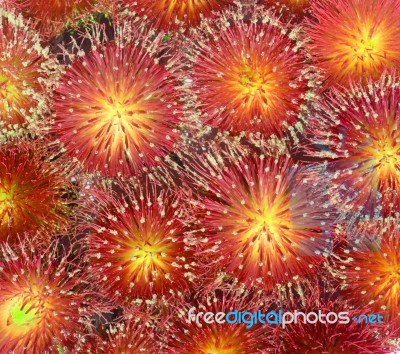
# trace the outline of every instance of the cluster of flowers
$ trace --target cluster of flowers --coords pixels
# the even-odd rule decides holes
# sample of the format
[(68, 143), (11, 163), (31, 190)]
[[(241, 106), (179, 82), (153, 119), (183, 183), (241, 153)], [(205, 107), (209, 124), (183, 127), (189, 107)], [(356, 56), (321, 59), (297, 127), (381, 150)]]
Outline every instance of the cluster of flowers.
[[(395, 352), (400, 346), (400, 78), (400, 0), (35, 0), (3, 0), (0, 4), (0, 353), (199, 353), (378, 354)], [(192, 308), (209, 313), (264, 310), (348, 312), (350, 317), (373, 313), (383, 316), (383, 323), (293, 323), (285, 327), (256, 324), (249, 330), (241, 323), (187, 322), (187, 312)]]

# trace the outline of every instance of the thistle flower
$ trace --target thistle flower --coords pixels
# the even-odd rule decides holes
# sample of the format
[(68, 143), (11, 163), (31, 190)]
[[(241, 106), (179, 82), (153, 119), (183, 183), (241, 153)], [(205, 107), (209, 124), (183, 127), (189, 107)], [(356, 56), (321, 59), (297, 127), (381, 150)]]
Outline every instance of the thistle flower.
[[(206, 161), (203, 162), (203, 170), (198, 169), (200, 186), (205, 190), (205, 198), (200, 201), (203, 211), (199, 221), (199, 235), (202, 239), (202, 252), (207, 262), (206, 266), (213, 266), (247, 286), (255, 286), (270, 290), (278, 283), (283, 283), (314, 271), (313, 267), (321, 261), (329, 250), (329, 241), (327, 237), (333, 217), (326, 193), (308, 180), (305, 173), (287, 157), (254, 157), (250, 156), (227, 163), (210, 173)], [(211, 155), (207, 158), (212, 161)], [(204, 180), (209, 180), (205, 185)]]
[[(18, 251), (12, 251), (8, 245), (2, 245), (0, 266), (2, 270), (0, 274), (0, 351), (4, 353), (25, 351), (33, 353), (41, 353), (54, 350), (58, 347), (69, 347), (77, 341), (77, 334), (84, 332), (84, 324), (90, 314), (88, 306), (84, 306), (85, 298), (88, 294), (83, 279), (82, 271), (78, 266), (72, 267), (67, 260), (68, 255), (57, 257), (55, 251), (50, 248), (43, 253), (38, 253), (34, 250), (30, 250), (26, 245), (22, 244)], [(91, 307), (95, 307), (92, 303)]]
[(192, 0), (188, 1), (184, 0), (161, 0), (157, 1), (147, 0), (124, 0), (124, 3), (128, 5), (128, 8), (136, 13), (140, 17), (151, 18), (155, 23), (156, 27), (166, 31), (172, 30), (189, 29), (187, 28), (197, 26), (204, 17), (212, 17), (215, 12), (220, 11), (234, 3), (234, 0)]
[(192, 94), (200, 114), (200, 121), (196, 123), (201, 127), (207, 124), (222, 131), (228, 131), (234, 134), (260, 132), (268, 136), (272, 134), (282, 136), (290, 126), (302, 120), (308, 100), (312, 97), (312, 80), (311, 71), (305, 60), (305, 55), (298, 37), (298, 28), (289, 28), (268, 12), (257, 10), (247, 13), (237, 9), (237, 12), (226, 12), (217, 20), (205, 20), (199, 28), (191, 32), (192, 49), (187, 55), (192, 65), (188, 70), (188, 76), (193, 81), (188, 89)]
[(108, 188), (89, 191), (93, 199), (93, 207), (89, 207), (88, 212), (93, 214), (93, 219), (82, 226), (88, 230), (89, 249), (88, 253), (90, 269), (98, 275), (98, 282), (104, 289), (104, 293), (110, 297), (118, 300), (120, 304), (126, 305), (138, 299), (147, 299), (164, 296), (169, 297), (173, 295), (178, 296), (195, 278), (196, 265), (193, 256), (193, 249), (184, 234), (189, 230), (187, 225), (189, 218), (183, 192), (174, 192), (160, 189), (153, 181), (147, 180), (136, 183), (125, 181), (118, 181), (114, 186), (114, 192)]
[(178, 137), (176, 127), (179, 121), (179, 106), (175, 100), (175, 91), (171, 73), (159, 63), (163, 56), (155, 59), (155, 55), (164, 49), (164, 57), (171, 54), (162, 42), (162, 35), (152, 38), (148, 36), (134, 32), (132, 40), (120, 46), (114, 42), (99, 45), (82, 58), (75, 59), (69, 68), (55, 94), (54, 106), (55, 114), (55, 124), (54, 128), (69, 155), (78, 159), (90, 173), (97, 170), (106, 175), (110, 176), (134, 174), (149, 166), (155, 165), (173, 146)]
[(45, 146), (35, 142), (26, 143), (21, 142), (17, 143), (9, 143), (1, 147), (0, 152), (0, 241), (15, 242), (17, 238), (25, 233), (38, 234), (42, 240), (48, 241), (52, 231), (60, 231), (65, 228), (68, 221), (68, 211), (67, 206), (68, 200), (64, 195), (71, 186), (66, 170), (61, 161), (51, 161), (51, 153)]
[(53, 76), (50, 71), (54, 64), (48, 55), (48, 49), (42, 48), (36, 35), (23, 22), (21, 18), (0, 8), (0, 133), (0, 144), (11, 138), (20, 137), (25, 131), (32, 131), (38, 127), (38, 121), (42, 114), (47, 111), (48, 96), (45, 96), (49, 93), (47, 85), (50, 85)]
[(94, 8), (95, 0), (66, 0), (62, 1), (54, 0), (5, 0), (7, 4), (9, 4), (23, 14), (25, 18), (29, 19), (44, 39), (48, 40), (62, 32), (64, 28), (70, 23), (72, 23), (82, 16), (82, 14), (91, 12)]
[(254, 324), (250, 329), (246, 329), (246, 323), (239, 323), (231, 324), (226, 322), (224, 323), (206, 323), (202, 317), (196, 324), (196, 317), (192, 318), (192, 323), (188, 319), (190, 309), (195, 308), (194, 314), (212, 312), (214, 315), (220, 312), (228, 313), (235, 310), (243, 312), (256, 312), (264, 309), (265, 304), (259, 296), (252, 295), (248, 293), (240, 294), (224, 291), (216, 291), (193, 302), (182, 301), (182, 304), (174, 311), (171, 318), (165, 325), (169, 331), (167, 336), (168, 340), (165, 352), (173, 354), (198, 354), (221, 353), (273, 353), (274, 342), (273, 344), (271, 327), (267, 324)]
[(309, 132), (312, 132), (310, 154), (316, 153), (320, 156), (329, 159), (327, 171), (329, 187), (336, 200), (336, 204), (345, 212), (361, 212), (369, 214), (380, 213), (381, 208), (384, 215), (397, 211), (400, 204), (400, 117), (397, 107), (397, 103), (400, 97), (400, 89), (397, 77), (385, 74), (377, 82), (369, 81), (368, 86), (354, 85), (351, 89), (341, 92), (336, 91), (321, 103), (321, 110), (309, 121)]
[(317, 64), (322, 70), (326, 80), (326, 87), (333, 85), (340, 85), (349, 86), (351, 80), (359, 80), (369, 78), (378, 79), (384, 70), (400, 68), (400, 40), (396, 33), (400, 23), (400, 1), (396, 0), (340, 0), (336, 1), (323, 0), (312, 2), (311, 9), (316, 20), (308, 20), (306, 32), (311, 39), (309, 48), (315, 59)]
[(382, 220), (360, 223), (357, 230), (352, 229), (347, 231), (350, 239), (356, 232), (359, 236), (357, 242), (350, 242), (350, 247), (337, 252), (332, 273), (344, 283), (344, 296), (355, 306), (359, 307), (368, 306), (372, 312), (382, 314), (385, 323), (391, 323), (394, 328), (399, 328), (400, 320), (400, 304), (399, 300), (400, 276), (399, 266), (400, 262), (400, 231), (398, 218), (390, 218)]

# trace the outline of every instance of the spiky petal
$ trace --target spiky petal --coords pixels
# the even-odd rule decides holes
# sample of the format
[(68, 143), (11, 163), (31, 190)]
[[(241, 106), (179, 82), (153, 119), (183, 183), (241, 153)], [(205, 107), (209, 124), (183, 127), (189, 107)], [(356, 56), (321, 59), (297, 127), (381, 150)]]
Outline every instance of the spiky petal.
[[(130, 175), (137, 173), (145, 167), (157, 163), (173, 146), (177, 138), (176, 126), (179, 121), (179, 109), (175, 100), (175, 92), (170, 73), (147, 50), (137, 43), (129, 43), (122, 48), (113, 42), (94, 50), (82, 58), (75, 60), (68, 70), (56, 92), (54, 105), (55, 113), (55, 130), (70, 156), (75, 157), (90, 171), (98, 170), (106, 175), (115, 176), (119, 174)], [(153, 43), (161, 42), (162, 38), (156, 38)]]
[[(207, 124), (222, 131), (228, 131), (235, 134), (261, 132), (268, 136), (272, 134), (282, 136), (289, 126), (300, 120), (311, 91), (310, 71), (305, 61), (305, 55), (297, 35), (298, 29), (290, 29), (268, 12), (256, 11), (249, 13), (226, 12), (218, 21), (204, 21), (201, 27), (192, 33), (193, 52), (189, 52), (188, 57), (192, 64), (187, 76), (194, 81), (190, 88), (197, 103), (200, 114), (200, 126)], [(251, 17), (251, 22), (247, 21), (247, 17)], [(246, 20), (239, 19), (245, 16)]]
[(15, 242), (17, 237), (29, 232), (33, 234), (38, 233), (42, 240), (48, 242), (50, 235), (52, 231), (60, 231), (67, 225), (68, 219), (67, 199), (64, 195), (71, 186), (64, 160), (56, 161), (51, 161), (51, 154), (45, 144), (31, 143), (11, 143), (4, 145), (0, 148), (0, 241)]
[(197, 26), (203, 17), (213, 17), (214, 12), (220, 11), (234, 3), (234, 0), (162, 0), (158, 1), (146, 0), (123, 0), (129, 7), (129, 9), (136, 12), (138, 16), (151, 18), (155, 23), (156, 27), (166, 31), (171, 30), (177, 30), (181, 28), (186, 29)]
[[(398, 218), (390, 218), (386, 219), (359, 223), (356, 230), (352, 229), (345, 232), (343, 236), (348, 236), (349, 246), (336, 254), (335, 261), (334, 274), (343, 281), (345, 297), (357, 307), (369, 306), (372, 312), (379, 313), (383, 316), (386, 323), (391, 323), (393, 327), (398, 329), (400, 324), (400, 302), (399, 298), (400, 280), (400, 231)], [(352, 241), (354, 234), (358, 234), (357, 242)]]
[(377, 80), (383, 71), (390, 69), (400, 69), (400, 39), (396, 32), (400, 24), (400, 1), (396, 0), (341, 0), (335, 1), (321, 0), (312, 2), (312, 11), (315, 19), (309, 19), (306, 31), (311, 40), (309, 47), (323, 73), (326, 80), (326, 86), (335, 85), (349, 86), (351, 80), (359, 80), (371, 77)]
[(194, 252), (185, 238), (185, 234), (188, 230), (187, 225), (188, 218), (184, 196), (179, 193), (162, 190), (149, 180), (136, 183), (124, 181), (117, 182), (113, 187), (119, 194), (108, 189), (93, 189), (90, 193), (93, 197), (93, 209), (94, 220), (83, 225), (89, 232), (89, 259), (91, 268), (98, 276), (99, 283), (109, 297), (118, 299), (121, 304), (128, 304), (137, 299), (149, 299), (153, 297), (179, 295), (194, 280), (196, 265), (193, 256)]
[(400, 88), (397, 76), (383, 75), (377, 82), (369, 81), (367, 86), (361, 85), (354, 85), (351, 89), (341, 92), (337, 91), (321, 103), (321, 111), (314, 115), (310, 121), (309, 130), (312, 136), (310, 140), (311, 144), (309, 154), (316, 154), (329, 159), (327, 167), (327, 181), (338, 206), (342, 211), (355, 212), (361, 211), (370, 215), (383, 211), (384, 215), (399, 210), (400, 200), (400, 113), (397, 106), (400, 95)]
[(90, 306), (84, 305), (85, 298), (88, 294), (83, 280), (81, 268), (76, 265), (72, 268), (67, 255), (61, 256), (50, 248), (44, 251), (31, 250), (24, 244), (16, 252), (12, 251), (8, 245), (2, 247), (0, 266), (2, 270), (0, 274), (0, 351), (4, 353), (25, 351), (35, 353), (43, 353), (49, 350), (56, 350), (57, 346), (66, 347), (70, 346), (77, 341), (76, 333), (82, 334), (84, 330), (83, 324), (90, 314), (88, 309), (94, 307), (94, 298)]
[(54, 64), (48, 55), (48, 50), (42, 47), (36, 34), (17, 16), (0, 8), (0, 127), (0, 144), (11, 138), (18, 137), (30, 130), (38, 127), (40, 115), (47, 111), (48, 97), (48, 86), (52, 78), (50, 71)]
[(24, 17), (30, 20), (45, 40), (48, 40), (60, 34), (67, 25), (75, 25), (75, 21), (81, 16), (86, 13), (86, 15), (94, 10), (95, 0), (65, 0), (61, 1), (57, 0), (5, 0), (6, 3), (11, 5), (24, 15)]
[[(248, 286), (253, 285), (270, 290), (275, 285), (314, 271), (312, 267), (322, 261), (325, 250), (329, 248), (325, 233), (330, 231), (331, 210), (325, 192), (314, 186), (303, 171), (288, 158), (262, 157), (249, 157), (229, 163), (213, 177), (209, 178), (209, 183), (204, 186), (208, 191), (201, 203), (204, 209), (199, 237), (203, 237), (204, 254), (209, 256), (207, 265), (213, 265)], [(205, 176), (210, 173), (204, 168)]]

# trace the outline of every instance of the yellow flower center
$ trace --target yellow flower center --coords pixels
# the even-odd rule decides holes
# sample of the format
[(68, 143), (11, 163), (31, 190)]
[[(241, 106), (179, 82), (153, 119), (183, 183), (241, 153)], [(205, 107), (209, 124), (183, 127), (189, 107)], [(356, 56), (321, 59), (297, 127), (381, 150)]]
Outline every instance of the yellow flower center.
[(400, 169), (400, 144), (395, 141), (392, 137), (383, 137), (375, 142), (372, 147), (372, 156), (375, 160), (377, 164), (377, 170), (379, 175), (383, 178), (385, 178), (389, 175), (394, 175), (399, 173)]
[(121, 120), (125, 120), (127, 118), (124, 106), (119, 102), (114, 102), (116, 103), (110, 104), (108, 105), (106, 109), (107, 115), (110, 120), (111, 121), (115, 124), (121, 124)]
[(15, 186), (11, 186), (11, 188), (8, 188), (0, 185), (0, 224), (4, 223), (8, 223), (9, 213), (7, 212), (11, 210), (15, 207), (13, 200), (14, 198)]
[(386, 292), (385, 298), (390, 299), (389, 301), (393, 301), (394, 303), (398, 303), (398, 295), (400, 292), (400, 266), (397, 263), (393, 264), (387, 263), (382, 265), (380, 269), (384, 275), (381, 280), (378, 284), (376, 284), (375, 288), (377, 292)]
[(356, 65), (360, 64), (366, 67), (370, 67), (376, 65), (376, 61), (380, 61), (382, 60), (381, 56), (385, 49), (382, 45), (381, 35), (374, 30), (372, 25), (366, 23), (362, 28), (358, 29), (358, 33), (349, 36), (350, 39), (348, 43), (349, 46), (347, 50), (350, 61), (352, 57), (352, 65)]
[(245, 348), (243, 346), (240, 340), (240, 336), (238, 337), (234, 333), (228, 332), (222, 333), (217, 331), (210, 335), (204, 342), (199, 345), (199, 353), (206, 354), (238, 354), (243, 352)]
[(356, 57), (361, 60), (370, 55), (374, 54), (375, 50), (378, 46), (378, 42), (376, 37), (373, 37), (369, 38), (365, 38), (361, 39), (359, 43), (356, 44), (354, 48)]
[(135, 247), (132, 253), (132, 259), (134, 263), (139, 263), (146, 268), (149, 268), (154, 265), (162, 265), (161, 254), (163, 250), (163, 247), (159, 245), (147, 243), (143, 243), (141, 246)]
[(12, 83), (10, 79), (2, 74), (0, 74), (0, 98), (9, 100), (18, 96), (18, 91), (16, 87)]
[(253, 95), (263, 87), (264, 83), (264, 81), (262, 77), (257, 71), (253, 70), (248, 67), (246, 67), (240, 79), (240, 82), (243, 87), (243, 93), (247, 95), (248, 94)]
[(4, 188), (2, 187), (0, 187), (0, 203), (2, 203), (8, 201), (12, 199), (12, 193)]
[(20, 328), (23, 327), (31, 327), (37, 321), (38, 317), (37, 310), (32, 307), (31, 303), (27, 303), (24, 307), (19, 300), (18, 302), (13, 305), (10, 310), (9, 313), (8, 323), (15, 326)]
[(373, 138), (370, 141), (368, 138), (368, 144), (364, 147), (360, 149), (360, 157), (369, 160), (368, 167), (375, 170), (380, 181), (392, 181), (393, 183), (398, 180), (397, 175), (400, 177), (400, 143), (399, 139), (400, 137), (396, 131), (391, 132), (386, 129), (380, 131), (376, 131)]
[(289, 220), (286, 220), (278, 215), (277, 205), (269, 206), (265, 205), (256, 212), (252, 212), (249, 219), (250, 225), (247, 234), (246, 232), (247, 239), (256, 237), (259, 241), (265, 240), (271, 241), (273, 238), (276, 243), (280, 238), (279, 227), (287, 224)]
[(387, 142), (384, 143), (387, 143), (383, 145), (376, 153), (376, 157), (379, 162), (379, 163), (384, 164), (394, 165), (399, 163), (400, 161), (400, 156), (399, 154), (398, 147), (394, 146)]
[(149, 282), (161, 276), (171, 272), (171, 263), (173, 260), (168, 255), (172, 245), (167, 242), (160, 242), (157, 237), (152, 237), (145, 240), (136, 241), (132, 244), (130, 249), (125, 256), (129, 261), (129, 269), (131, 274), (135, 274), (134, 278), (138, 281), (142, 281)]
[(27, 298), (26, 296), (20, 295), (5, 302), (1, 307), (0, 312), (3, 317), (3, 321), (5, 321), (6, 327), (10, 331), (15, 334), (23, 334), (30, 330), (35, 329), (41, 320), (41, 313), (45, 306), (45, 304), (37, 297), (30, 296)]
[(232, 348), (232, 347), (229, 343), (217, 345), (216, 343), (209, 343), (203, 350), (202, 348), (202, 353), (207, 354), (237, 354), (241, 352), (236, 349), (237, 348)]

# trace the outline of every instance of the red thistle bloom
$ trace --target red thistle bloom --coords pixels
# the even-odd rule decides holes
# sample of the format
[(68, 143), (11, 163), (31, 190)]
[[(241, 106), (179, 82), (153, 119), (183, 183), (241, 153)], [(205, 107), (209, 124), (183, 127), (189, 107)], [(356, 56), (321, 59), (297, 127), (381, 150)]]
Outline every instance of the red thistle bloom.
[(129, 5), (129, 8), (137, 13), (141, 17), (152, 18), (155, 22), (157, 27), (166, 31), (171, 30), (177, 30), (183, 27), (185, 29), (196, 26), (200, 23), (203, 17), (211, 17), (215, 11), (220, 11), (234, 3), (234, 0), (161, 0), (157, 1), (147, 0), (124, 0), (125, 3)]
[[(77, 158), (90, 171), (98, 170), (104, 174), (114, 176), (118, 174), (131, 175), (143, 169), (145, 165), (153, 165), (173, 147), (178, 135), (175, 129), (179, 119), (179, 108), (175, 100), (175, 91), (170, 72), (158, 63), (160, 58), (156, 59), (149, 54), (150, 48), (144, 48), (145, 44), (133, 44), (133, 40), (121, 48), (114, 42), (102, 45), (100, 49), (94, 50), (81, 59), (75, 60), (68, 70), (56, 92), (54, 105), (55, 115), (55, 124), (54, 129), (65, 146), (68, 154)], [(163, 49), (162, 36), (157, 36), (151, 44), (154, 51)]]
[(1, 251), (0, 296), (0, 351), (4, 353), (25, 351), (33, 353), (41, 353), (54, 350), (58, 347), (71, 346), (77, 339), (74, 334), (84, 331), (83, 324), (88, 313), (87, 308), (83, 307), (84, 300), (88, 292), (82, 288), (83, 280), (80, 268), (72, 269), (66, 256), (58, 260), (54, 251), (48, 250), (42, 254), (30, 252), (22, 245), (18, 253), (14, 253), (8, 246), (4, 246)]
[[(281, 283), (313, 271), (313, 266), (321, 261), (328, 243), (323, 233), (329, 232), (330, 209), (325, 192), (319, 190), (308, 181), (305, 174), (287, 158), (251, 158), (225, 165), (204, 187), (208, 190), (206, 197), (202, 202), (205, 214), (202, 219), (204, 239), (204, 254), (209, 256), (208, 262), (248, 286), (255, 285), (269, 290), (277, 284)], [(206, 167), (203, 172), (206, 176), (210, 173)]]
[(302, 118), (308, 99), (312, 96), (310, 92), (311, 79), (309, 70), (305, 60), (305, 54), (297, 37), (298, 28), (288, 29), (268, 13), (256, 11), (251, 14), (251, 21), (237, 20), (243, 15), (237, 13), (227, 13), (217, 21), (205, 21), (199, 29), (193, 32), (192, 38), (194, 49), (188, 56), (193, 65), (187, 75), (193, 80), (191, 87), (201, 112), (201, 126), (205, 123), (215, 128), (237, 134), (244, 132), (260, 132), (267, 135), (276, 134), (281, 137), (286, 128)]
[(12, 14), (0, 9), (0, 60), (1, 64), (0, 73), (0, 143), (8, 138), (17, 136), (28, 129), (32, 129), (41, 113), (46, 110), (47, 105), (46, 90), (44, 83), (50, 79), (49, 74), (49, 67), (52, 63), (47, 54), (47, 50), (43, 49), (40, 44), (37, 37), (31, 31), (22, 21), (21, 18), (17, 18)]
[(99, 277), (99, 282), (103, 287), (105, 292), (109, 297), (116, 298), (123, 304), (127, 304), (139, 298), (165, 295), (167, 296), (180, 294), (195, 277), (195, 266), (192, 249), (185, 237), (188, 217), (183, 195), (158, 188), (154, 183), (147, 180), (136, 184), (120, 181), (114, 186), (119, 192), (117, 193), (107, 189), (90, 191), (94, 199), (94, 205), (93, 210), (94, 220), (85, 225), (89, 232), (89, 257), (91, 268)]
[(356, 80), (365, 78), (370, 76), (377, 79), (385, 69), (400, 68), (400, 39), (396, 32), (400, 24), (400, 0), (341, 0), (335, 1), (321, 0), (312, 2), (312, 11), (317, 21), (309, 20), (308, 24), (307, 33), (312, 40), (309, 47), (324, 75), (327, 80), (326, 85), (339, 84), (349, 86), (349, 79)]
[(359, 308), (363, 306), (368, 306), (372, 312), (383, 314), (385, 323), (391, 322), (398, 329), (400, 322), (400, 303), (399, 299), (400, 279), (400, 231), (398, 218), (394, 219), (387, 219), (377, 222), (371, 222), (364, 225), (360, 224), (357, 231), (352, 230), (346, 231), (350, 239), (356, 232), (358, 235), (358, 243), (352, 243), (353, 246), (339, 253), (335, 259), (335, 273), (343, 282), (345, 286), (345, 294), (346, 298)]
[(72, 23), (78, 19), (85, 12), (90, 13), (94, 6), (95, 0), (65, 0), (61, 1), (57, 0), (6, 0), (6, 2), (15, 8), (34, 23), (36, 28), (44, 38), (49, 39), (59, 34), (68, 23)]
[(63, 196), (71, 185), (60, 162), (50, 162), (49, 152), (39, 145), (29, 146), (23, 143), (9, 143), (1, 148), (0, 153), (0, 240), (14, 242), (16, 238), (24, 232), (39, 233), (41, 238), (48, 238), (52, 231), (59, 230), (65, 227), (68, 219), (67, 206), (68, 200)]
[(166, 324), (171, 333), (167, 332), (168, 338), (166, 352), (173, 354), (198, 354), (221, 353), (231, 354), (236, 353), (273, 353), (273, 344), (270, 325), (264, 324), (254, 324), (250, 329), (246, 329), (246, 323), (238, 323), (232, 324), (226, 323), (206, 323), (203, 318), (199, 318), (199, 323), (196, 323), (196, 317), (192, 318), (192, 322), (189, 322), (189, 311), (194, 309), (193, 316), (203, 311), (203, 315), (208, 312), (212, 312), (214, 315), (220, 312), (228, 313), (235, 310), (243, 312), (255, 312), (260, 309), (263, 310), (264, 303), (257, 297), (244, 294), (240, 295), (223, 292), (222, 295), (216, 292), (207, 297), (203, 296), (194, 303), (187, 302), (183, 302), (173, 315), (173, 319)]
[[(400, 204), (400, 112), (397, 106), (400, 96), (400, 89), (395, 77), (384, 75), (378, 82), (370, 82), (368, 86), (355, 86), (350, 90), (341, 93), (336, 92), (323, 102), (320, 113), (315, 115), (310, 121), (311, 143), (324, 146), (324, 150), (320, 151), (319, 155), (333, 159), (328, 165), (330, 187), (338, 205), (348, 211), (356, 211), (363, 209), (368, 212), (383, 208), (383, 212), (397, 211)], [(315, 154), (315, 147), (311, 153)]]

